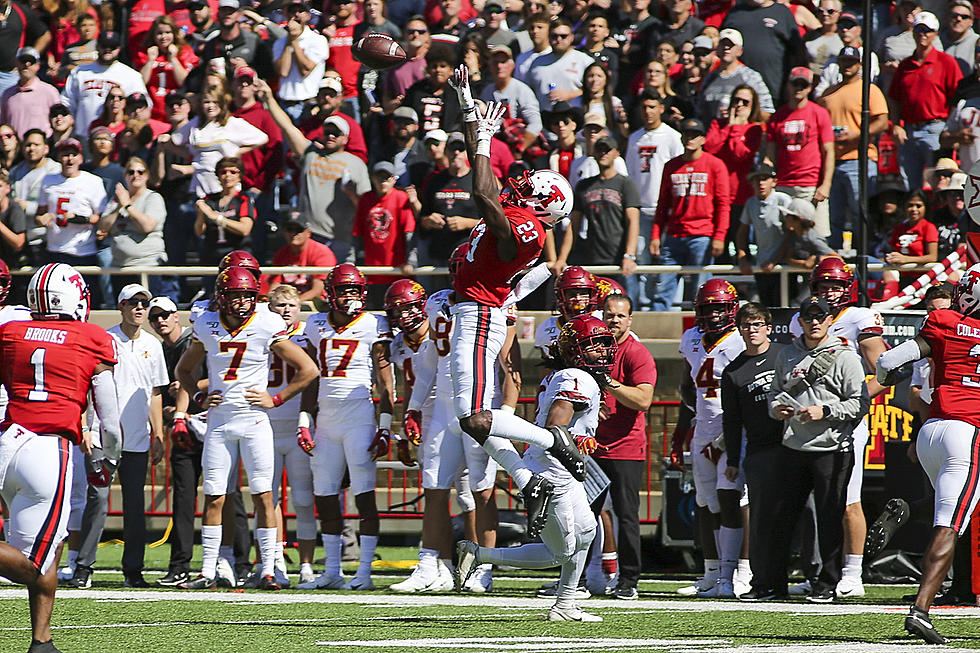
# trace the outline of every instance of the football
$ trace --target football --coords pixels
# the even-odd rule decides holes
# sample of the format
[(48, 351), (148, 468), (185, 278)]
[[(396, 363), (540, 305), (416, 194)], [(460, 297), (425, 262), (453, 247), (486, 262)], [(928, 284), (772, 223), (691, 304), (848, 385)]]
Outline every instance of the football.
[(383, 33), (371, 33), (363, 37), (354, 44), (352, 50), (354, 58), (370, 68), (377, 70), (385, 69), (407, 60), (407, 55), (403, 47), (390, 36)]

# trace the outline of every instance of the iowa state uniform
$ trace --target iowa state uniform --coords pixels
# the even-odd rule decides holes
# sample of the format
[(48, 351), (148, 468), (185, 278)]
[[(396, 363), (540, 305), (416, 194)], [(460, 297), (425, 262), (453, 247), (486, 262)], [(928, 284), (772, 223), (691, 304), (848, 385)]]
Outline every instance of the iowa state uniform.
[(349, 471), (352, 492), (356, 495), (375, 490), (376, 466), (367, 450), (376, 432), (375, 412), (372, 397), (374, 365), (371, 351), (375, 343), (391, 341), (391, 335), (387, 319), (371, 313), (361, 313), (344, 327), (334, 327), (327, 313), (317, 313), (307, 320), (304, 334), (309, 348), (314, 351), (320, 370), (318, 394), (318, 412), (314, 437), (316, 443), (312, 460), (315, 496), (330, 496), (339, 494), (345, 471)]
[(497, 249), (497, 239), (482, 219), (472, 231), (469, 240), (469, 249), (454, 279), (455, 303), (452, 308), (454, 322), (452, 354), (450, 358), (453, 384), (454, 407), (457, 418), (462, 418), (490, 408), (494, 390), (494, 367), (506, 337), (506, 318), (501, 308), (510, 293), (512, 279), (535, 262), (541, 254), (547, 231), (539, 219), (525, 208), (504, 205), (504, 211), (517, 244), (517, 255), (509, 262), (501, 261)]
[(217, 496), (225, 495), (240, 454), (247, 473), (251, 492), (257, 494), (271, 491), (274, 464), (272, 427), (266, 409), (249, 404), (245, 397), (245, 390), (266, 391), (268, 386), (271, 346), (287, 337), (287, 327), (282, 317), (267, 310), (257, 310), (236, 329), (228, 329), (217, 311), (205, 311), (193, 323), (193, 336), (206, 350), (210, 392), (221, 391), (222, 403), (209, 409), (202, 458), (205, 494)]
[(57, 547), (67, 534), (72, 467), (72, 443), (78, 444), (81, 437), (80, 422), (95, 369), (101, 364), (114, 365), (117, 359), (115, 341), (103, 328), (88, 323), (72, 321), (14, 321), (0, 326), (0, 377), (9, 397), (7, 415), (0, 428), (0, 492), (9, 509), (6, 533), (8, 543), (29, 558), (40, 573), (44, 574), (53, 562)]
[(918, 335), (931, 346), (933, 392), (929, 419), (921, 429), (916, 442), (916, 449), (920, 462), (936, 490), (934, 525), (948, 527), (963, 534), (980, 497), (980, 412), (977, 408), (980, 403), (980, 319), (964, 316), (955, 310), (941, 309), (929, 313)]
[(713, 345), (708, 346), (700, 329), (693, 327), (683, 333), (679, 349), (682, 356), (689, 364), (696, 394), (694, 435), (690, 444), (697, 505), (708, 507), (712, 513), (721, 512), (717, 497), (717, 489), (742, 490), (743, 484), (741, 476), (733, 483), (724, 476), (724, 470), (727, 465), (727, 456), (723, 454), (717, 465), (701, 454), (701, 450), (723, 433), (720, 380), (725, 368), (745, 350), (745, 343), (734, 329), (724, 334)]

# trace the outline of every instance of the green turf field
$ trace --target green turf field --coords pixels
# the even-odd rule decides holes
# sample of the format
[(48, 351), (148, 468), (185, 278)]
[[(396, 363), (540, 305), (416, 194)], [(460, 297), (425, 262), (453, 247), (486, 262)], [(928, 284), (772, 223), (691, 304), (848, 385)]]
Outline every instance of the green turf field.
[[(65, 652), (192, 652), (395, 651), (509, 651), (730, 651), (871, 652), (933, 650), (904, 637), (901, 626), (906, 607), (900, 596), (913, 590), (907, 586), (870, 587), (866, 598), (818, 606), (801, 601), (761, 604), (679, 598), (674, 591), (682, 582), (643, 580), (638, 601), (590, 599), (582, 606), (604, 618), (600, 624), (549, 623), (543, 620), (551, 600), (534, 598), (534, 589), (554, 575), (497, 571), (492, 595), (452, 594), (394, 595), (382, 588), (407, 576), (412, 550), (380, 547), (375, 580), (381, 589), (371, 592), (299, 592), (135, 590), (124, 589), (117, 563), (122, 548), (110, 544), (101, 549), (92, 590), (59, 590), (53, 622), (55, 643)], [(24, 590), (0, 585), (0, 651), (25, 651), (29, 642), (28, 613)], [(980, 648), (980, 609), (976, 608), (934, 609), (936, 625), (955, 647)], [(168, 554), (167, 545), (148, 550), (147, 561), (147, 581), (161, 576)]]

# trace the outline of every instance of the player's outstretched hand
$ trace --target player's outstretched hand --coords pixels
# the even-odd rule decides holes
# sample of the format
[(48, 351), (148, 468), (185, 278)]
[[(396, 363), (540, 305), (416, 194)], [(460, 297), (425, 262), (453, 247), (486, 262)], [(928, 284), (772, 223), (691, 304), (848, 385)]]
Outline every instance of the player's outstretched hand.
[(184, 417), (175, 417), (170, 437), (173, 445), (181, 449), (189, 450), (193, 448), (195, 441), (188, 428)]
[(396, 444), (396, 454), (399, 461), (407, 467), (411, 467), (415, 465), (415, 459), (412, 455), (410, 445), (408, 440), (399, 440)]
[(469, 80), (469, 70), (465, 63), (458, 66), (448, 81), (451, 86), (456, 89), (459, 98), (461, 110), (464, 114), (477, 108), (473, 97)]
[(406, 436), (411, 443), (417, 446), (420, 444), (422, 436), (421, 427), (422, 416), (420, 411), (413, 410), (409, 410), (405, 412), (403, 420), (403, 425)]
[(372, 455), (372, 460), (375, 461), (387, 455), (390, 448), (390, 441), (391, 435), (388, 429), (379, 428), (373, 440), (368, 448), (368, 452)]
[(496, 102), (491, 102), (487, 104), (485, 114), (477, 120), (477, 138), (491, 138), (500, 130), (503, 119), (507, 111), (507, 106), (502, 103)]
[(590, 455), (596, 451), (598, 447), (598, 443), (594, 436), (575, 436), (574, 440), (580, 453), (584, 455)]
[(250, 405), (257, 406), (268, 409), (275, 407), (275, 403), (272, 397), (267, 391), (261, 390), (257, 390), (253, 388), (250, 388), (245, 390), (244, 396)]

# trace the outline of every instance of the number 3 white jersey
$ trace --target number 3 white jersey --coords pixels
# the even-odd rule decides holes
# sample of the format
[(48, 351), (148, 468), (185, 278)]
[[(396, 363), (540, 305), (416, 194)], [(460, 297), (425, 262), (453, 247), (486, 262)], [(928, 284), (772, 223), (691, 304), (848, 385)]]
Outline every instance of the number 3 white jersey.
[(370, 313), (362, 313), (345, 327), (334, 327), (329, 318), (329, 313), (316, 313), (307, 320), (304, 335), (308, 343), (316, 352), (316, 359), (320, 368), (318, 401), (342, 399), (370, 399), (373, 381), (373, 362), (370, 350), (376, 342), (391, 341), (387, 318)]
[(694, 439), (701, 441), (713, 439), (722, 432), (722, 410), (720, 392), (720, 379), (725, 367), (746, 349), (744, 341), (733, 329), (720, 337), (712, 346), (708, 347), (704, 340), (704, 334), (698, 327), (692, 327), (683, 333), (679, 348), (680, 353), (690, 366), (692, 379), (696, 390), (695, 423)]
[(206, 349), (209, 374), (209, 391), (221, 390), (223, 399), (221, 404), (209, 411), (224, 412), (240, 408), (255, 409), (246, 400), (244, 394), (247, 389), (264, 391), (268, 388), (270, 350), (271, 346), (287, 337), (287, 326), (282, 317), (267, 310), (256, 310), (237, 330), (228, 330), (217, 311), (207, 311), (201, 314), (193, 324), (193, 335)]
[[(430, 351), (436, 344), (428, 338), (428, 333), (416, 346), (412, 346), (405, 337), (404, 332), (400, 332), (394, 336), (391, 346), (390, 358), (391, 362), (403, 370), (405, 381), (405, 393), (410, 397), (417, 378), (434, 378), (434, 370), (423, 369), (424, 366), (431, 366), (435, 364), (435, 358)], [(424, 415), (430, 415), (436, 395), (434, 383), (431, 390), (422, 404), (421, 410)]]
[[(556, 399), (567, 400), (574, 405), (574, 414), (568, 427), (571, 433), (577, 436), (594, 436), (598, 425), (601, 399), (601, 392), (594, 378), (583, 370), (575, 368), (566, 368), (550, 372), (542, 381), (537, 400), (537, 410), (535, 424), (542, 427), (546, 425), (551, 406)], [(529, 468), (553, 483), (568, 484), (576, 481), (564, 467), (538, 446), (530, 445), (524, 456), (529, 463)]]
[[(860, 357), (859, 337), (863, 332), (880, 336), (883, 332), (883, 318), (879, 312), (865, 307), (849, 306), (840, 310), (829, 329), (829, 333), (838, 337)], [(795, 337), (800, 337), (802, 330), (798, 320), (800, 313), (796, 313), (790, 322), (789, 331)]]
[[(273, 396), (286, 387), (295, 374), (295, 369), (288, 365), (275, 352), (270, 352), (269, 359), (269, 373), (267, 391)], [(296, 419), (300, 411), (301, 398), (302, 392), (295, 396), (281, 405), (267, 410), (270, 420), (283, 419)], [(299, 321), (286, 333), (289, 340), (300, 347), (305, 349), (306, 341), (303, 333), (305, 322)]]

